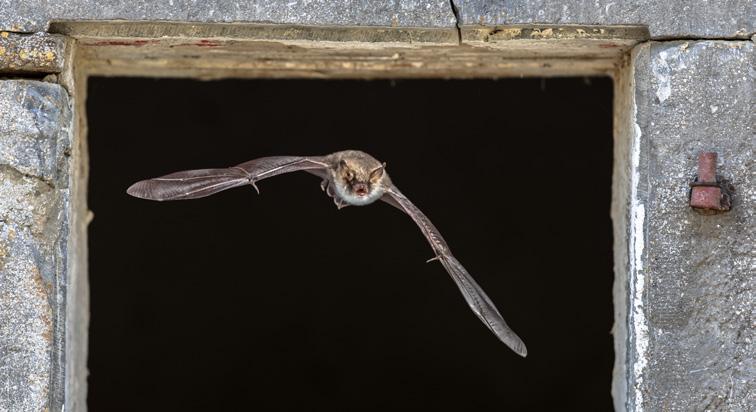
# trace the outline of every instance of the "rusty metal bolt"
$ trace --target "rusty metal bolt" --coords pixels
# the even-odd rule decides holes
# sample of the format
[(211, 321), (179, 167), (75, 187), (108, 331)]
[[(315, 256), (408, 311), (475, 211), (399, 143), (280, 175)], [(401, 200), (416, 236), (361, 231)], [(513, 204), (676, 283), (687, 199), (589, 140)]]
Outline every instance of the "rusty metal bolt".
[(690, 195), (690, 206), (695, 209), (707, 214), (712, 214), (730, 210), (731, 206), (731, 193), (735, 188), (726, 180), (716, 174), (717, 152), (701, 152), (698, 157), (698, 176), (695, 181), (690, 184), (691, 188)]

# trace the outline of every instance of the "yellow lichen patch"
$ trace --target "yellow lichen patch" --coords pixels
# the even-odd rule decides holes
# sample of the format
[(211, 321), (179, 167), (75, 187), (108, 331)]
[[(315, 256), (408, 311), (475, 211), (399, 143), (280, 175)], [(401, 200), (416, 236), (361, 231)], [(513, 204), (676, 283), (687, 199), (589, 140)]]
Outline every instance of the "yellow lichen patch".
[(24, 60), (28, 58), (29, 56), (28, 52), (25, 50), (21, 50), (19, 53), (19, 57)]
[(51, 51), (47, 51), (46, 53), (45, 51), (45, 56), (46, 60), (51, 61), (53, 61), (55, 58), (55, 53), (54, 53)]
[(498, 40), (510, 40), (518, 38), (522, 35), (522, 28), (496, 28), (490, 35), (493, 39)]
[(0, 46), (0, 56), (1, 56), (5, 55), (6, 49), (2, 46)]
[(531, 38), (540, 39), (549, 38), (553, 38), (554, 36), (553, 29), (549, 28), (547, 28), (542, 30), (536, 29), (534, 29), (531, 34)]
[(4, 32), (0, 32), (0, 37), (4, 38), (8, 38), (9, 34), (8, 32), (2, 31)]

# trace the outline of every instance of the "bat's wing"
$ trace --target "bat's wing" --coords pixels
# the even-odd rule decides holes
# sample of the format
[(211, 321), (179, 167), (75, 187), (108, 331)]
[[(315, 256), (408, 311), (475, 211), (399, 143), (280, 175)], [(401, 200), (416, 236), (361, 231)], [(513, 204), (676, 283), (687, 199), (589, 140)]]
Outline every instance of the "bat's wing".
[(518, 354), (524, 357), (528, 354), (525, 344), (506, 323), (493, 303), (458, 260), (452, 254), (446, 242), (438, 230), (426, 216), (407, 198), (393, 185), (382, 198), (382, 200), (402, 210), (414, 220), (427, 239), (436, 254), (436, 259), (440, 261), (460, 290), (471, 309), (498, 338)]
[(257, 189), (255, 182), (272, 176), (295, 171), (307, 171), (317, 175), (324, 176), (328, 165), (322, 157), (274, 156), (255, 159), (230, 168), (214, 169), (203, 169), (178, 172), (156, 178), (140, 181), (128, 188), (127, 193), (135, 197), (157, 201), (194, 199), (208, 196), (227, 189), (248, 184), (252, 185)]

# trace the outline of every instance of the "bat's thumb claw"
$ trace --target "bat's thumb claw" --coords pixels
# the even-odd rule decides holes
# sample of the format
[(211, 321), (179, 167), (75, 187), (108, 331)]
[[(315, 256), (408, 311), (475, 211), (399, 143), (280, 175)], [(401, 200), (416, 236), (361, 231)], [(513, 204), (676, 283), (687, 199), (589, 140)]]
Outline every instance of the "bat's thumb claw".
[(441, 260), (442, 258), (442, 256), (440, 255), (438, 255), (432, 258), (427, 260), (426, 263), (429, 263), (437, 260)]
[(250, 181), (250, 183), (256, 191), (259, 196), (260, 192), (260, 191), (255, 182), (255, 181), (251, 180), (253, 181)]

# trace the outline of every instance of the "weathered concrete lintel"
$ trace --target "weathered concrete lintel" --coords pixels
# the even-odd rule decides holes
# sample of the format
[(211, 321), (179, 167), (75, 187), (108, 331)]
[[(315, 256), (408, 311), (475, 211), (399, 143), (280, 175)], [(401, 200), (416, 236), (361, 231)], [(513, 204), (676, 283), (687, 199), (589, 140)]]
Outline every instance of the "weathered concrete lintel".
[(395, 42), (412, 43), (458, 44), (457, 30), (453, 27), (443, 28), (382, 27), (378, 26), (321, 26), (286, 24), (213, 23), (122, 21), (57, 21), (50, 24), (50, 32), (75, 37), (110, 38), (191, 38), (250, 40), (282, 40), (378, 43), (390, 43)]
[(76, 38), (77, 66), (91, 74), (108, 75), (171, 76), (210, 78), (239, 77), (332, 77), (355, 78), (418, 77), (464, 78), (477, 77), (595, 75), (612, 74), (621, 58), (633, 45), (648, 38), (647, 29), (635, 26), (555, 26), (533, 25), (491, 28), (475, 26), (461, 28), (463, 41), (460, 45), (456, 28), (339, 27), (245, 24), (202, 24), (162, 22), (58, 22), (51, 27), (55, 32)]
[[(172, 37), (243, 39), (266, 40), (300, 40), (346, 42), (376, 42), (387, 43), (396, 42), (458, 44), (457, 28), (354, 26), (320, 26), (273, 24), (227, 23), (156, 22), (134, 21), (58, 21), (51, 23), (49, 31), (73, 37), (130, 37), (149, 38)], [(650, 36), (647, 27), (640, 25), (614, 25), (610, 26), (586, 25), (521, 24), (517, 25), (495, 26), (467, 25), (460, 27), (463, 41), (493, 41), (535, 39), (552, 40), (570, 39), (603, 40), (622, 39), (647, 40)]]
[(491, 42), (513, 40), (629, 40), (644, 41), (649, 39), (650, 35), (647, 27), (640, 25), (612, 25), (608, 26), (596, 25), (580, 25), (519, 24), (515, 25), (498, 25), (494, 26), (474, 25), (466, 25), (460, 26), (463, 43), (477, 41)]

